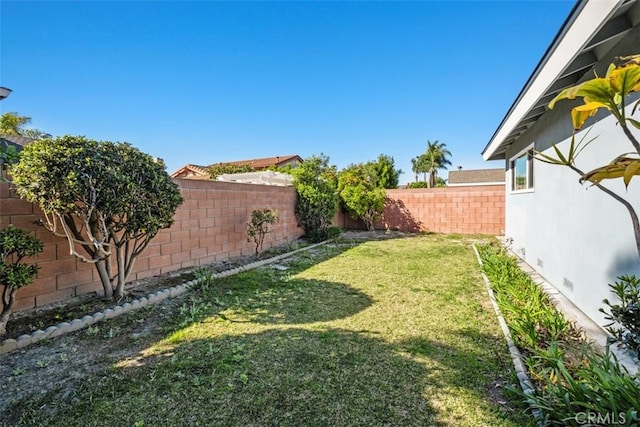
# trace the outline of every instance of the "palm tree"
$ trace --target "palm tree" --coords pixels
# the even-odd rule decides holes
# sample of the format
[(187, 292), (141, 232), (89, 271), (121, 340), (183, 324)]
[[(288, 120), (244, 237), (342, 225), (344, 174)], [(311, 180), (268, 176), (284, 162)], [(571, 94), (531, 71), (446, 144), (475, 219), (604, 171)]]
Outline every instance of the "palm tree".
[(446, 147), (446, 143), (441, 143), (436, 140), (435, 142), (427, 141), (427, 148), (424, 155), (425, 159), (427, 172), (429, 173), (429, 178), (428, 185), (430, 188), (435, 187), (438, 169), (445, 169), (452, 164), (449, 158), (451, 156), (451, 152)]
[(412, 169), (415, 175), (415, 182), (418, 182), (419, 164), (419, 157), (417, 157), (411, 159)]

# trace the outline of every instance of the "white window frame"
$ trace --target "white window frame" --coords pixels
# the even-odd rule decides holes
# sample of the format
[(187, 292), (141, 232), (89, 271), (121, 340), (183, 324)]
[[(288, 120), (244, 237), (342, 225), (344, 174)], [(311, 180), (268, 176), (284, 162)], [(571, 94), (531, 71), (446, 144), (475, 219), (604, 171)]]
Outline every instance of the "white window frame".
[[(510, 193), (515, 194), (534, 192), (535, 188), (534, 186), (535, 180), (534, 155), (533, 151), (534, 149), (534, 144), (531, 144), (509, 159), (509, 177)], [(515, 164), (516, 160), (526, 155), (530, 155), (530, 157), (526, 159), (526, 168), (525, 172), (526, 184), (524, 189), (515, 189), (515, 175), (516, 171)]]

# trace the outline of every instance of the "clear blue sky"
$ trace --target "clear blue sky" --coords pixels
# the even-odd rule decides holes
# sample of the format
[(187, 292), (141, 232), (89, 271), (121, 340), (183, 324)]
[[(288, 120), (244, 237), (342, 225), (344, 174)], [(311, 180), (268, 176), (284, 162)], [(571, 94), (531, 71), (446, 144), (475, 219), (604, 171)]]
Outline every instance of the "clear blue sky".
[(388, 153), (405, 172), (400, 183), (412, 180), (410, 159), (422, 153), (428, 140), (444, 142), (452, 153), (452, 164), (466, 169), (502, 167), (502, 163), (484, 163), (480, 154), (571, 9), (574, 1), (418, 2), (98, 2), (90, 1), (42, 2), (0, 1), (0, 84), (14, 90), (0, 105), (1, 112), (14, 111), (33, 118), (31, 126), (55, 135), (74, 134), (100, 140), (127, 141), (143, 151), (165, 159), (169, 173), (187, 163), (200, 164), (290, 154), (306, 156), (323, 152), (340, 168)]

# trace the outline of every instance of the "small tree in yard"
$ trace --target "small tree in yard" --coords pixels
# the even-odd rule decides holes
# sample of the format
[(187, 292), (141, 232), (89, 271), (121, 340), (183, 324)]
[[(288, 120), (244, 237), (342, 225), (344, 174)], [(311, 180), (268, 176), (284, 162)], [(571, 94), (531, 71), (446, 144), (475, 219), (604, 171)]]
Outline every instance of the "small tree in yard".
[[(124, 293), (124, 285), (138, 257), (160, 230), (171, 225), (176, 210), (183, 200), (177, 186), (169, 177), (161, 164), (155, 162), (152, 157), (125, 143), (99, 142), (79, 136), (64, 136), (52, 140), (48, 139), (33, 142), (24, 148), (19, 162), (10, 169), (10, 173), (21, 197), (40, 206), (44, 214), (44, 226), (56, 235), (66, 237), (69, 243), (70, 252), (85, 262), (93, 263), (100, 278), (106, 298), (121, 298)], [(115, 273), (111, 272), (115, 263)]]
[[(617, 63), (611, 64), (604, 77), (597, 77), (564, 90), (548, 105), (552, 109), (559, 100), (582, 98), (583, 104), (572, 109), (571, 116), (574, 130), (577, 131), (583, 128), (588, 118), (593, 116), (603, 107), (613, 115), (632, 148), (631, 153), (621, 153), (609, 163), (587, 172), (580, 169), (576, 164), (577, 157), (596, 137), (585, 142), (586, 137), (576, 144), (573, 136), (568, 151), (564, 153), (554, 144), (555, 157), (537, 151), (536, 159), (547, 163), (565, 166), (580, 175), (580, 183), (587, 181), (623, 205), (630, 216), (638, 255), (640, 257), (640, 222), (635, 206), (617, 193), (602, 185), (602, 181), (612, 179), (622, 179), (626, 188), (634, 176), (640, 175), (640, 141), (631, 128), (640, 129), (640, 121), (631, 117), (640, 105), (640, 101), (636, 102), (629, 113), (627, 109), (628, 95), (634, 92), (640, 92), (640, 54), (618, 59)], [(606, 328), (612, 335), (612, 339), (634, 351), (637, 356), (640, 351), (640, 309), (638, 305), (638, 297), (640, 289), (640, 280), (635, 275), (618, 277), (619, 282), (609, 286), (620, 301), (620, 304), (610, 303), (606, 298), (603, 302), (609, 307), (609, 312), (601, 309), (609, 323)]]
[(6, 326), (9, 320), (16, 293), (18, 289), (31, 283), (38, 269), (35, 264), (26, 264), (22, 263), (23, 258), (32, 256), (42, 252), (43, 248), (42, 241), (33, 236), (26, 230), (21, 229), (10, 226), (0, 230), (0, 284), (2, 287), (2, 309), (0, 312), (0, 337), (6, 334)]
[(262, 252), (264, 240), (267, 234), (271, 232), (270, 226), (278, 222), (279, 217), (277, 211), (269, 209), (262, 210), (254, 210), (252, 213), (250, 222), (248, 223), (247, 234), (247, 241), (253, 240), (256, 246), (255, 251), (256, 258), (258, 258), (261, 252)]
[(345, 206), (351, 215), (362, 220), (366, 225), (368, 230), (374, 230), (374, 221), (380, 217), (384, 209), (386, 194), (386, 189), (377, 186), (378, 178), (375, 170), (374, 163), (370, 162), (365, 164), (358, 164), (349, 166), (340, 172), (338, 179), (338, 186), (339, 194)]
[(335, 166), (329, 165), (329, 158), (321, 154), (320, 156), (312, 156), (308, 158), (301, 164), (290, 172), (294, 179), (294, 183), (297, 193), (297, 200), (295, 210), (298, 225), (304, 229), (307, 236), (313, 241), (321, 241), (326, 239), (328, 235), (328, 228), (332, 225), (332, 220), (337, 211), (339, 200), (337, 192), (337, 172)]

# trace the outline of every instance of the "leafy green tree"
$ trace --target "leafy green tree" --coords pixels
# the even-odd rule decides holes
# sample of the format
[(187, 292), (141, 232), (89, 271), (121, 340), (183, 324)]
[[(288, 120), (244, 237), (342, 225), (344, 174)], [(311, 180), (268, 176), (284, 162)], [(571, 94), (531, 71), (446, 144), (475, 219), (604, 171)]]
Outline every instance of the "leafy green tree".
[(0, 133), (10, 135), (22, 135), (23, 127), (31, 122), (31, 118), (27, 116), (22, 116), (15, 112), (9, 112), (3, 113), (0, 117)]
[(31, 118), (27, 116), (22, 116), (15, 112), (8, 112), (2, 114), (0, 117), (0, 134), (22, 136), (34, 139), (44, 139), (52, 136), (40, 130), (31, 128), (23, 127), (31, 122)]
[(336, 167), (329, 164), (329, 157), (321, 154), (317, 156), (311, 156), (290, 172), (293, 177), (297, 195), (297, 200), (295, 210), (298, 225), (304, 229), (306, 234), (311, 240), (322, 241), (327, 237), (327, 232), (337, 211), (339, 200), (337, 193), (337, 174)]
[(352, 216), (362, 220), (366, 225), (368, 230), (374, 230), (374, 221), (380, 217), (384, 209), (386, 194), (386, 190), (378, 185), (380, 181), (376, 171), (375, 162), (353, 164), (342, 170), (338, 176), (338, 189), (340, 197), (346, 208)]
[(207, 170), (210, 176), (210, 179), (215, 180), (219, 176), (225, 174), (232, 174), (239, 173), (252, 172), (256, 169), (248, 165), (239, 165), (219, 163), (221, 164), (211, 165)]
[[(38, 204), (44, 213), (46, 227), (55, 234), (68, 238), (70, 252), (85, 262), (93, 263), (97, 270), (106, 298), (121, 298), (124, 293), (124, 284), (132, 269), (137, 258), (161, 229), (169, 227), (173, 222), (173, 216), (183, 199), (177, 186), (170, 178), (162, 165), (154, 161), (152, 157), (125, 143), (99, 142), (80, 136), (64, 136), (53, 140), (49, 139), (34, 142), (23, 148), (20, 160), (10, 171), (19, 195), (26, 200)], [(112, 274), (113, 264), (117, 270)]]
[(395, 163), (393, 157), (384, 154), (380, 154), (377, 160), (374, 164), (374, 167), (377, 178), (377, 186), (382, 188), (391, 189), (397, 188), (399, 183), (399, 177), (402, 172), (402, 170), (395, 168)]
[(0, 337), (6, 334), (6, 326), (9, 320), (16, 293), (18, 289), (31, 283), (38, 269), (35, 264), (25, 264), (21, 261), (26, 257), (30, 257), (42, 252), (43, 248), (42, 241), (33, 236), (26, 230), (10, 226), (0, 230), (0, 286), (2, 286), (2, 295), (0, 317)]

